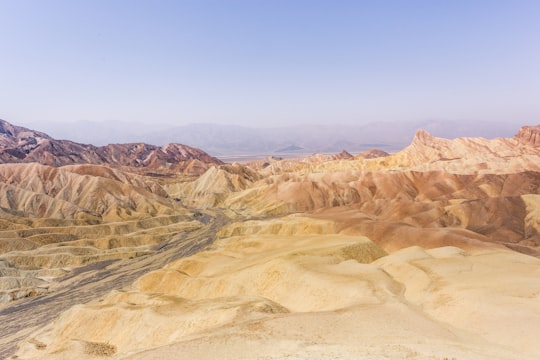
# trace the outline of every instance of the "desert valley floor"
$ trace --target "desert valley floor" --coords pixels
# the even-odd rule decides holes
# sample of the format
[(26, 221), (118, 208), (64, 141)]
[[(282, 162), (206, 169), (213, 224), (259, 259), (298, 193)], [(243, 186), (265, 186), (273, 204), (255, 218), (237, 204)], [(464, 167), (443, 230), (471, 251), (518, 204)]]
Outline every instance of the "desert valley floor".
[(97, 147), (54, 138), (0, 121), (0, 359), (492, 359), (540, 359), (540, 127), (522, 127), (513, 138), (475, 138), (441, 139), (419, 130), (408, 147), (391, 155), (378, 150), (357, 154), (314, 155), (299, 159), (267, 159), (228, 165), (200, 150), (176, 143), (161, 147), (144, 144), (128, 144)]

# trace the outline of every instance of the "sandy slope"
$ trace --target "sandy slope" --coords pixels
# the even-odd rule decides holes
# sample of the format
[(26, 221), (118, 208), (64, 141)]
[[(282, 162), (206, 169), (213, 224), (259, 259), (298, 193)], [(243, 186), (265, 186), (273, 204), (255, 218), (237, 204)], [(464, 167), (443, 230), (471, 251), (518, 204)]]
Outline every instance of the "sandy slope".
[(414, 358), (534, 358), (539, 356), (536, 335), (540, 330), (540, 260), (506, 250), (483, 249), (467, 252), (455, 247), (443, 247), (426, 251), (419, 247), (411, 247), (388, 255), (367, 238), (336, 233), (327, 221), (291, 216), (284, 219), (232, 224), (224, 230), (212, 249), (172, 263), (137, 280), (129, 290), (112, 293), (100, 301), (73, 308), (53, 323), (27, 340), (18, 355), (21, 359), (46, 357), (51, 359), (90, 358), (99, 351), (110, 352), (111, 357), (137, 359), (175, 358), (175, 354), (182, 354), (183, 358), (321, 358)]

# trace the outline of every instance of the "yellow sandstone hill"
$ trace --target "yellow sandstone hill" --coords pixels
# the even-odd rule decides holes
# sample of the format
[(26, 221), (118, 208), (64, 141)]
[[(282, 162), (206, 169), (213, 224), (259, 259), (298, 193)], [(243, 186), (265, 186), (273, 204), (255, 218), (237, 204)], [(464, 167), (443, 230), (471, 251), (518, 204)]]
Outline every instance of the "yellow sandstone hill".
[(144, 359), (172, 358), (179, 354), (187, 358), (208, 359), (216, 358), (231, 359), (265, 358), (276, 359), (285, 357), (326, 359), (335, 358), (426, 358), (511, 359), (516, 357), (533, 360), (538, 354), (536, 334), (540, 329), (540, 286), (536, 278), (540, 275), (540, 260), (506, 250), (492, 249), (465, 251), (455, 247), (443, 247), (425, 251), (419, 247), (409, 247), (389, 255), (367, 238), (336, 233), (333, 223), (297, 216), (280, 219), (233, 224), (223, 229), (220, 238), (210, 250), (171, 263), (162, 269), (143, 276), (130, 287), (87, 305), (74, 307), (48, 326), (34, 334), (23, 343), (18, 355), (21, 359), (48, 358), (54, 359), (87, 358), (105, 354), (113, 358)]

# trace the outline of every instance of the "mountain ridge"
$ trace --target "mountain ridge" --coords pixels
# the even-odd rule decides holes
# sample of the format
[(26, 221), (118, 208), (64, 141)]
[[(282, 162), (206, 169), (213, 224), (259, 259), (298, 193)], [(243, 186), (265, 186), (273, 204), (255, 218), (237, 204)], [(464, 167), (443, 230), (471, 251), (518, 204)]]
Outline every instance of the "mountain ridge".
[(140, 168), (165, 171), (169, 170), (193, 172), (198, 173), (207, 169), (209, 165), (219, 165), (223, 162), (199, 149), (185, 145), (173, 143), (159, 146), (142, 143), (114, 144), (99, 146), (78, 143), (68, 140), (57, 140), (44, 133), (15, 125), (0, 119), (0, 163), (25, 163), (36, 162), (44, 165), (57, 166), (84, 164), (107, 165), (121, 167)]
[(456, 120), (436, 120), (393, 122), (360, 122), (356, 124), (335, 124), (331, 125), (309, 124), (272, 127), (258, 127), (256, 121), (250, 126), (216, 124), (211, 123), (178, 125), (170, 124), (159, 124), (159, 119), (156, 124), (146, 125), (141, 123), (117, 122), (98, 122), (86, 121), (70, 123), (54, 123), (50, 122), (30, 124), (34, 128), (42, 130), (57, 138), (68, 138), (74, 141), (99, 145), (118, 142), (143, 142), (161, 145), (171, 142), (185, 143), (204, 150), (214, 156), (244, 155), (248, 154), (279, 155), (276, 151), (292, 144), (305, 148), (305, 154), (316, 153), (337, 153), (344, 149), (353, 152), (359, 152), (374, 148), (380, 148), (388, 153), (400, 150), (409, 144), (417, 129), (423, 129), (434, 135), (446, 138), (470, 137), (481, 136), (488, 138), (511, 137), (517, 130), (514, 125), (482, 121), (472, 123)]

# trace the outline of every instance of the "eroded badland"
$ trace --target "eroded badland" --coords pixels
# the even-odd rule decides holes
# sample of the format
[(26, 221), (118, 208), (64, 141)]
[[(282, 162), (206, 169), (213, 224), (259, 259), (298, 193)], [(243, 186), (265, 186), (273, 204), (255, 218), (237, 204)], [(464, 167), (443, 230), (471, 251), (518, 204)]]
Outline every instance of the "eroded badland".
[(488, 140), (481, 138), (440, 139), (420, 130), (408, 147), (392, 155), (377, 150), (361, 154), (315, 155), (302, 159), (269, 159), (243, 164), (224, 164), (200, 150), (176, 144), (160, 147), (138, 144), (95, 147), (59, 140), (1, 121), (0, 126), (0, 358), (19, 359), (381, 359), (538, 359), (540, 353), (540, 127), (522, 127), (514, 138)]

